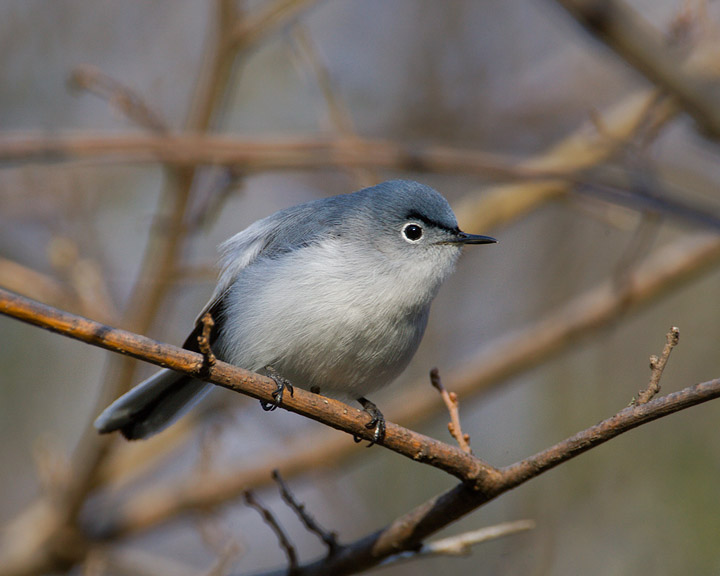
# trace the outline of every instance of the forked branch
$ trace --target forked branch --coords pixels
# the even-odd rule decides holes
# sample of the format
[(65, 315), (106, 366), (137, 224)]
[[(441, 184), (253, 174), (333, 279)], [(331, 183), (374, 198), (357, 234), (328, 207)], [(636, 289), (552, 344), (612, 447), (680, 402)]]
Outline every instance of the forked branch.
[[(426, 538), (487, 502), (568, 460), (640, 425), (720, 396), (720, 379), (716, 379), (640, 404), (630, 406), (611, 417), (537, 454), (505, 468), (498, 469), (457, 448), (389, 423), (383, 445), (399, 453), (451, 473), (463, 481), (455, 488), (428, 501), (381, 530), (358, 541), (338, 548), (332, 555), (294, 570), (294, 574), (350, 574), (377, 565), (386, 559), (418, 547)], [(105, 348), (177, 370), (262, 400), (269, 400), (276, 385), (271, 380), (222, 362), (208, 368), (201, 355), (85, 319), (44, 305), (0, 289), (0, 313)], [(344, 404), (299, 389), (282, 404), (284, 408), (352, 434), (368, 434), (365, 425), (366, 416), (360, 411), (349, 410)]]

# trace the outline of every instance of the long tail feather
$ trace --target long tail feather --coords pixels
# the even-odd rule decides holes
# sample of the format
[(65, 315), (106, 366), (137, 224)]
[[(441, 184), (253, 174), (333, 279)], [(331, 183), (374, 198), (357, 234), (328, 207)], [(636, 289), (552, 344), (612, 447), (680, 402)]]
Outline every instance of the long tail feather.
[(94, 423), (95, 428), (101, 433), (108, 433), (118, 430), (129, 440), (147, 438), (163, 430), (192, 408), (212, 387), (212, 385), (169, 370), (162, 370), (120, 397), (101, 413)]

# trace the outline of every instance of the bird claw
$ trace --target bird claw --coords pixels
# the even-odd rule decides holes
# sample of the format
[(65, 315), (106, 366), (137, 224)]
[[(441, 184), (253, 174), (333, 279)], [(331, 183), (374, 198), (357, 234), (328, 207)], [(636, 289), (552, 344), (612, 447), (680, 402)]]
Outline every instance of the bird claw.
[(271, 366), (267, 366), (265, 370), (269, 378), (270, 378), (276, 383), (276, 389), (272, 392), (273, 402), (260, 401), (261, 408), (266, 411), (274, 411), (281, 405), (285, 390), (289, 391), (291, 397), (294, 396), (294, 388), (291, 382), (283, 377)]
[[(373, 402), (361, 397), (357, 401), (363, 406), (363, 410), (370, 415), (371, 419), (365, 426), (368, 429), (374, 429), (373, 437), (367, 446), (368, 448), (383, 440), (386, 432), (386, 423), (385, 418), (382, 413)], [(358, 435), (354, 435), (353, 438), (354, 442), (359, 443), (364, 439)]]

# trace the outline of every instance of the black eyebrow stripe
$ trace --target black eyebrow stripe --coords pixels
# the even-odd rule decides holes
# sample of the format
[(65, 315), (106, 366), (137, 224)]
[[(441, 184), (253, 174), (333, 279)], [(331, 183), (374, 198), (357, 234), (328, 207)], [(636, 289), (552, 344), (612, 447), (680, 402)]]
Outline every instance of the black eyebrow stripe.
[(423, 215), (415, 211), (411, 211), (406, 215), (406, 219), (411, 220), (417, 220), (429, 225), (451, 232), (457, 232), (459, 231), (458, 227), (450, 228), (444, 224), (435, 220), (429, 219)]

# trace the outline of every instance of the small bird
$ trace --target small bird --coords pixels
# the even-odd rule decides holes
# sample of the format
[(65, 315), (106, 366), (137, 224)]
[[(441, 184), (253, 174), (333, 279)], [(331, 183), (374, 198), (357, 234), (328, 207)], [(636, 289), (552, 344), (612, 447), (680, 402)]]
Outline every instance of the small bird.
[[(392, 180), (352, 193), (320, 199), (284, 209), (252, 224), (220, 245), (222, 270), (215, 292), (199, 316), (194, 329), (183, 345), (188, 350), (199, 351), (198, 337), (203, 331), (202, 317), (208, 312), (215, 322), (209, 340), (214, 354), (221, 360), (270, 377), (277, 383), (272, 402), (262, 403), (264, 409), (272, 410), (281, 404), (285, 389), (292, 393), (294, 385), (318, 393), (358, 400), (372, 418), (367, 427), (374, 430), (374, 442), (384, 436), (385, 422), (381, 412), (365, 396), (391, 383), (406, 367), (418, 348), (426, 327), (430, 306), (442, 282), (451, 274), (464, 245), (495, 243), (494, 238), (460, 232), (454, 213), (445, 198), (432, 188), (414, 181)], [(119, 431), (129, 440), (147, 438), (163, 430), (191, 408), (213, 385), (165, 368), (135, 387), (106, 408), (94, 423), (100, 433)]]

